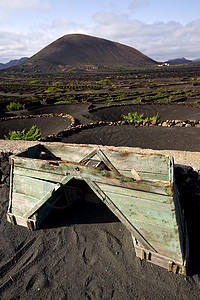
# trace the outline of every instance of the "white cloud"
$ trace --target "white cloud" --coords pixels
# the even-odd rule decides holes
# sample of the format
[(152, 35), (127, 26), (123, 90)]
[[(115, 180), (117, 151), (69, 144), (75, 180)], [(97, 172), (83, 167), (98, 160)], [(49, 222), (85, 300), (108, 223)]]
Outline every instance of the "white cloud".
[(134, 0), (136, 1), (132, 1), (130, 5), (129, 4), (129, 8), (132, 10), (135, 10), (143, 6), (147, 6), (150, 5), (150, 1), (148, 0)]
[(0, 0), (0, 9), (5, 11), (9, 11), (22, 10), (33, 10), (40, 11), (47, 10), (50, 8), (50, 4), (48, 0), (10, 0)]
[(156, 60), (164, 60), (181, 56), (185, 56), (189, 58), (200, 57), (200, 38), (199, 33), (200, 19), (189, 23), (185, 26), (177, 22), (171, 21), (166, 23), (162, 22), (156, 22), (152, 24), (147, 24), (137, 20), (133, 20), (127, 15), (118, 15), (108, 12), (99, 12), (94, 15), (94, 19), (96, 23), (95, 27), (90, 28), (89, 33), (120, 42), (126, 44), (135, 48)]
[(21, 33), (16, 32), (6, 31), (0, 30), (0, 62), (5, 63), (12, 59), (15, 59), (20, 58), (24, 56), (31, 56), (40, 50), (51, 42), (52, 40), (50, 37), (43, 32), (37, 32), (33, 33), (27, 32), (19, 32)]
[(68, 18), (57, 19), (49, 23), (47, 22), (40, 25), (38, 30), (25, 29), (24, 31), (11, 31), (2, 28), (0, 31), (0, 62), (5, 62), (11, 59), (18, 58), (25, 56), (31, 56), (56, 39), (66, 34), (75, 33), (84, 33), (100, 37), (125, 44), (135, 48), (152, 58), (158, 61), (163, 61), (172, 58), (182, 57), (191, 58), (195, 58), (200, 57), (200, 37), (199, 33), (200, 19), (196, 20), (185, 25), (172, 21), (167, 23), (161, 22), (157, 22), (150, 24), (133, 19), (128, 15), (116, 14), (108, 12), (98, 12), (93, 17), (94, 25), (81, 24)]
[(58, 18), (60, 19), (55, 19), (50, 25), (46, 24), (46, 28), (48, 28), (53, 32), (58, 33), (59, 31), (59, 34), (64, 35), (68, 33), (79, 32), (83, 32), (87, 27), (86, 25), (77, 23), (74, 21), (68, 18)]

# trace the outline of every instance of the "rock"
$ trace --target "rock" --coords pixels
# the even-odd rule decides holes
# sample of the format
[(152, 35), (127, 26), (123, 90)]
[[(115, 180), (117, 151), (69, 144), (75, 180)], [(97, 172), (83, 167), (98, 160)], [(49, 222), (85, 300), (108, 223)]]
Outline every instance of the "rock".
[(151, 123), (152, 125), (156, 125), (157, 124), (157, 120), (152, 120)]
[(88, 110), (96, 108), (97, 107), (93, 104), (89, 104), (88, 109)]
[(183, 123), (176, 123), (178, 124), (174, 125), (176, 127), (183, 127)]
[(172, 119), (170, 125), (173, 126), (175, 125), (175, 121), (173, 120)]

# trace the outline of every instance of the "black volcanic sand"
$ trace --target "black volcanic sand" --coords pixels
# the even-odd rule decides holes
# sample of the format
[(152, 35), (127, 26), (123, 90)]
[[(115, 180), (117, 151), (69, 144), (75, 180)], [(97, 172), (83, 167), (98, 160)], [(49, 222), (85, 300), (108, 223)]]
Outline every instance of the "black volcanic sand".
[(80, 144), (84, 143), (89, 144), (111, 145), (118, 146), (124, 146), (133, 147), (148, 148), (156, 150), (176, 150), (195, 151), (199, 152), (200, 146), (200, 128), (174, 128), (176, 127), (167, 128), (155, 126), (149, 127), (136, 127), (129, 125), (125, 125), (121, 126), (106, 126), (86, 129), (67, 137), (62, 138), (62, 142), (69, 143), (76, 143)]
[(71, 124), (70, 119), (61, 117), (42, 117), (40, 118), (20, 119), (13, 119), (0, 122), (0, 139), (4, 139), (4, 135), (9, 136), (9, 132), (12, 131), (20, 130), (20, 131), (24, 129), (29, 130), (34, 125), (36, 125), (38, 129), (40, 129), (41, 133), (41, 137), (44, 138), (49, 135), (56, 134), (68, 128)]
[[(0, 154), (0, 294), (0, 298), (4, 300), (27, 299), (53, 299), (88, 300), (113, 299), (117, 300), (132, 299), (198, 299), (200, 291), (200, 241), (199, 237), (200, 189), (198, 174), (188, 167), (184, 172), (180, 172), (177, 165), (175, 173), (180, 194), (181, 205), (185, 210), (185, 216), (188, 226), (190, 246), (189, 276), (176, 275), (155, 265), (142, 261), (136, 257), (130, 234), (124, 226), (103, 203), (87, 203), (81, 193), (78, 202), (67, 209), (61, 205), (53, 210), (43, 223), (40, 230), (32, 232), (22, 227), (12, 225), (6, 221), (6, 215), (9, 193), (9, 176), (8, 154)], [(139, 146), (144, 148), (163, 149), (173, 149), (199, 151), (200, 147), (200, 128), (161, 128), (157, 126), (136, 128), (130, 125), (122, 126), (108, 126), (86, 129), (63, 139), (64, 142), (87, 143), (121, 146)], [(77, 120), (90, 122), (99, 117), (98, 113), (104, 111), (105, 119), (107, 113), (105, 109), (90, 114), (86, 105), (80, 106), (57, 106), (47, 107), (54, 113), (59, 111), (73, 115)], [(53, 130), (58, 130), (54, 118), (44, 118), (50, 122)], [(42, 118), (38, 118), (42, 130), (46, 129), (47, 123), (42, 123)], [(182, 108), (185, 110), (184, 106), (178, 106), (177, 120)], [(153, 110), (148, 106), (150, 110), (148, 116), (152, 117)], [(174, 106), (166, 106), (166, 115), (169, 110)], [(196, 115), (196, 111), (192, 111), (189, 117)], [(40, 112), (44, 113), (47, 108), (43, 108)], [(2, 126), (6, 121), (0, 123), (2, 132)], [(115, 108), (114, 116), (118, 115)], [(164, 111), (161, 118), (165, 118)], [(32, 119), (22, 120), (25, 122)]]
[(144, 117), (152, 117), (158, 114), (160, 120), (175, 119), (179, 119), (184, 120), (189, 119), (200, 120), (200, 109), (195, 107), (182, 104), (145, 104), (116, 105), (112, 106), (98, 105), (96, 106), (97, 110), (89, 113), (88, 108), (88, 104), (71, 104), (69, 105), (62, 105), (46, 106), (26, 112), (26, 114), (31, 114), (56, 113), (66, 113), (70, 114), (77, 119), (81, 121), (81, 123), (85, 123), (87, 120), (91, 122), (100, 120), (107, 121), (113, 121), (124, 120), (123, 115), (127, 115), (129, 112), (132, 113), (136, 112), (140, 114), (144, 113)]
[(158, 114), (159, 120), (163, 121), (176, 119), (181, 120), (191, 119), (192, 120), (200, 120), (200, 109), (184, 105), (176, 104), (167, 105), (165, 104), (150, 104), (146, 105), (136, 104), (124, 106), (114, 106), (109, 108), (107, 107), (99, 109), (91, 113), (92, 117), (96, 120), (112, 121), (123, 120), (123, 115), (128, 115), (128, 113), (133, 113), (137, 112), (138, 115), (144, 113), (143, 117), (152, 117)]
[[(107, 126), (85, 129), (63, 138), (60, 141), (68, 143), (85, 143), (120, 146), (127, 146), (156, 149), (172, 149), (176, 150), (199, 151), (200, 147), (200, 128), (184, 128), (174, 127), (168, 128), (155, 126), (149, 127), (136, 127), (129, 125), (124, 125), (120, 126)], [(76, 104), (72, 105), (64, 105), (46, 106), (30, 111), (23, 111), (22, 114), (30, 114), (34, 115), (39, 114), (58, 113), (67, 113), (73, 116), (76, 120), (77, 124), (81, 124), (99, 121), (114, 121), (123, 120), (123, 114), (126, 115), (130, 112), (132, 113), (136, 112), (139, 114), (144, 113), (144, 117), (152, 117), (158, 114), (160, 120), (174, 119), (183, 120), (189, 119), (194, 120), (200, 120), (200, 109), (195, 107), (175, 104), (167, 105), (150, 105), (140, 104), (106, 107), (99, 106), (96, 111), (89, 112), (88, 108), (88, 104)], [(0, 138), (4, 138), (4, 134), (8, 135), (9, 130), (17, 130), (30, 129), (31, 125), (36, 125), (41, 130), (42, 138), (55, 134), (66, 129), (70, 124), (69, 118), (55, 117), (36, 118), (15, 120), (0, 121)]]

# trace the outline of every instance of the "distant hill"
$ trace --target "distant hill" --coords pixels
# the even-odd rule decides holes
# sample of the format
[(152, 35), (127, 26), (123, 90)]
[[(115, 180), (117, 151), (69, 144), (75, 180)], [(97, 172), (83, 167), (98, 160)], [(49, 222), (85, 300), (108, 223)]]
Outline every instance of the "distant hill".
[(153, 65), (157, 63), (150, 58), (133, 48), (122, 44), (104, 39), (81, 34), (70, 34), (62, 37), (47, 46), (26, 61), (26, 65), (22, 65), (26, 71), (33, 69), (40, 72), (47, 72), (62, 71), (68, 68), (88, 69), (88, 70), (106, 67), (143, 67), (147, 65)]
[(0, 63), (0, 70), (3, 69), (4, 69), (4, 64), (2, 63)]
[(200, 62), (200, 58), (197, 58), (192, 61), (194, 62)]
[(21, 59), (17, 59), (9, 61), (10, 62), (3, 64), (4, 63), (0, 63), (0, 70), (10, 67), (15, 66), (23, 62), (29, 58), (27, 57), (22, 57)]
[(181, 58), (179, 58), (171, 59), (165, 62), (165, 63), (172, 64), (180, 64), (189, 63), (193, 61), (191, 60), (189, 60), (183, 57)]

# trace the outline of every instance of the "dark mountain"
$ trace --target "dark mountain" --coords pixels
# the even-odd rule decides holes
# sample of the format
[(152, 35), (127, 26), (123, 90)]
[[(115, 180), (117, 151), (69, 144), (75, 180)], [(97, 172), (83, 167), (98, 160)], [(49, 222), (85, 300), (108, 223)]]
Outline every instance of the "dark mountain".
[(194, 62), (200, 62), (200, 58), (197, 58), (192, 61)]
[(165, 63), (172, 64), (180, 64), (189, 63), (193, 61), (191, 60), (189, 60), (183, 57), (181, 58), (179, 58), (171, 59), (165, 62)]
[(3, 66), (6, 66), (2, 63), (0, 63), (0, 70), (6, 68)]
[(15, 66), (23, 62), (29, 58), (27, 57), (22, 57), (21, 59), (17, 59), (9, 61), (10, 62), (3, 64), (4, 63), (0, 63), (0, 70), (10, 67)]
[(90, 36), (81, 34), (70, 34), (62, 37), (47, 46), (29, 59), (27, 60), (26, 65), (30, 68), (37, 70), (44, 71), (56, 70), (70, 67), (90, 69), (101, 68), (105, 66), (108, 67), (119, 67), (136, 66), (143, 67), (147, 65), (151, 65), (156, 64), (156, 62), (132, 47), (100, 38)]

